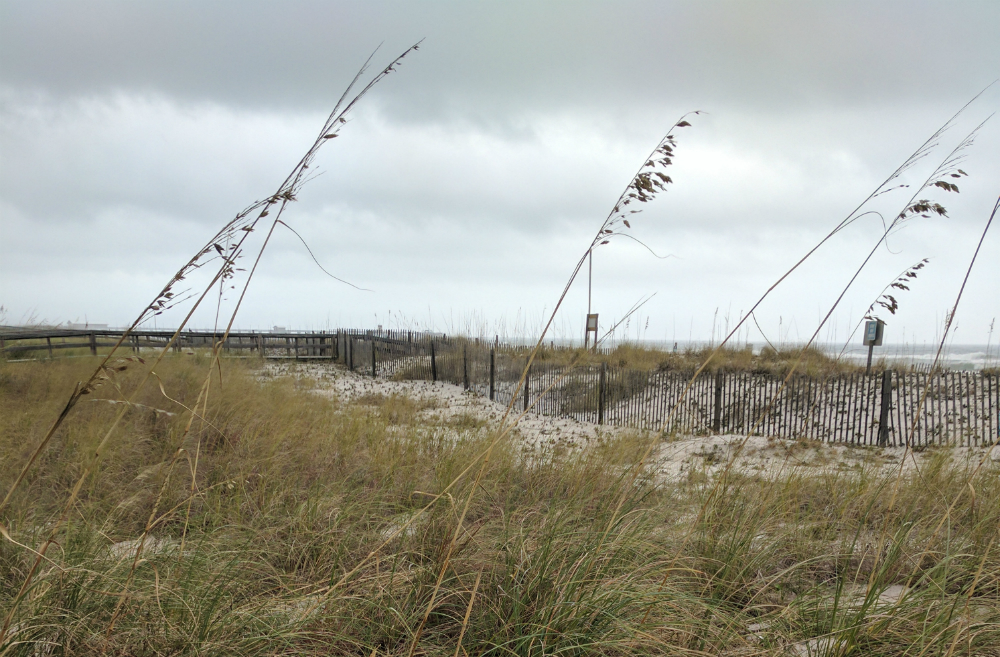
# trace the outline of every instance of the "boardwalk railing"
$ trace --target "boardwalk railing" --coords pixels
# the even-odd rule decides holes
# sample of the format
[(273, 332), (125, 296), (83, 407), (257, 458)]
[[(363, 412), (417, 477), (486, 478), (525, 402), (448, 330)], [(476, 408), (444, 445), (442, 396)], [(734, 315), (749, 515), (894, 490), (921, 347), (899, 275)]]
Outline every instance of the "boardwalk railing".
[[(0, 330), (0, 351), (7, 360), (29, 358), (41, 351), (53, 358), (56, 351), (75, 350), (96, 355), (101, 350), (113, 347), (122, 337), (124, 331), (109, 329), (33, 329), (29, 330)], [(228, 352), (236, 351), (257, 352), (269, 358), (334, 358), (336, 334), (328, 332), (241, 332), (231, 332), (221, 346)], [(136, 351), (143, 349), (161, 349), (167, 345), (176, 332), (169, 330), (142, 330), (132, 332), (123, 343), (121, 348)], [(171, 346), (174, 351), (210, 348), (222, 338), (224, 332), (200, 331), (182, 331)]]
[[(516, 401), (514, 396), (530, 350), (522, 345), (454, 338), (421, 332), (345, 330), (326, 332), (232, 332), (222, 346), (224, 350), (254, 353), (263, 357), (305, 360), (335, 360), (360, 373), (384, 379), (442, 381), (452, 383), (506, 405), (513, 401), (516, 409), (598, 423), (688, 434), (736, 433), (865, 445), (901, 445), (911, 433), (913, 446), (940, 444), (980, 445), (997, 443), (1000, 432), (1000, 376), (987, 372), (896, 372), (889, 370), (874, 374), (835, 374), (823, 377), (794, 376), (783, 387), (784, 379), (767, 373), (721, 370), (705, 372), (692, 381), (692, 372), (645, 370), (605, 365), (564, 366), (543, 358), (534, 362)], [(111, 330), (0, 330), (0, 349), (9, 361), (41, 352), (52, 357), (57, 350), (74, 349), (95, 354), (117, 343), (123, 332)], [(129, 349), (163, 348), (173, 335), (172, 331), (142, 331), (131, 334), (122, 346)], [(212, 347), (222, 336), (209, 331), (182, 331), (172, 347), (179, 351)], [(919, 414), (915, 411), (925, 389), (929, 392)]]

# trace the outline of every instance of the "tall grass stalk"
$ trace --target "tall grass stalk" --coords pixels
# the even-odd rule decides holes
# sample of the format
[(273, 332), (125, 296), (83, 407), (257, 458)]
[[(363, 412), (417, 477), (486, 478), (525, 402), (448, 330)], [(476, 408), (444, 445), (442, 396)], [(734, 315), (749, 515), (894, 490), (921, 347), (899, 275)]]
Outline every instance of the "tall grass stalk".
[[(345, 103), (352, 89), (367, 69), (371, 56), (358, 72), (330, 114), (314, 142), (275, 193), (265, 200), (256, 202), (241, 212), (221, 229), (169, 282), (123, 334), (113, 348), (84, 383), (78, 383), (65, 406), (44, 436), (0, 503), (0, 513), (4, 510), (12, 496), (53, 436), (83, 395), (92, 393), (105, 382), (113, 384), (124, 403), (92, 454), (92, 462), (99, 462), (109, 441), (132, 403), (148, 381), (194, 313), (217, 283), (221, 285), (235, 276), (244, 244), (259, 222), (277, 205), (277, 212), (267, 236), (255, 260), (254, 271), (283, 212), (308, 180), (306, 172), (320, 149), (327, 141), (338, 136), (339, 127), (346, 122), (345, 115), (382, 79), (397, 68), (405, 56), (419, 47), (419, 42), (403, 53), (378, 74), (350, 101)], [(173, 289), (195, 269), (207, 264), (218, 258), (221, 264), (209, 283), (199, 295), (170, 340), (163, 348), (131, 394), (127, 394), (116, 384), (115, 375), (140, 359), (130, 357), (112, 361), (117, 349), (140, 324), (194, 295), (177, 299)], [(67, 500), (63, 512), (38, 551), (34, 565), (28, 572), (11, 608), (0, 626), (0, 644), (5, 639), (18, 603), (28, 591), (35, 574), (76, 500), (81, 488), (92, 472), (91, 467), (85, 466)], [(217, 341), (202, 391), (193, 407), (185, 434), (189, 432), (199, 404), (207, 404), (213, 365), (217, 366), (221, 348), (232, 326), (239, 307), (237, 303), (221, 340)], [(133, 563), (138, 561), (144, 544), (140, 540)], [(241, 303), (253, 274), (251, 270), (240, 298)], [(197, 453), (191, 481), (197, 472)], [(113, 630), (113, 619), (107, 631)]]

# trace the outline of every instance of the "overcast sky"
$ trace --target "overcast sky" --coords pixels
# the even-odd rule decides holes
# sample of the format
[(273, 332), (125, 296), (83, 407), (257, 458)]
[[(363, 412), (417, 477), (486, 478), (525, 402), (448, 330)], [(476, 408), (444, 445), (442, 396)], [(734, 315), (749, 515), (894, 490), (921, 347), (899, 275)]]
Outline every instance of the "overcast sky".
[[(345, 86), (373, 49), (375, 70), (421, 38), (424, 45), (367, 97), (316, 160), (322, 175), (309, 183), (285, 215), (327, 270), (371, 291), (358, 291), (324, 276), (291, 231), (276, 232), (236, 322), (242, 328), (398, 327), (514, 334), (537, 329), (602, 220), (647, 154), (682, 113), (703, 110), (679, 135), (671, 188), (635, 217), (631, 234), (667, 259), (657, 259), (632, 240), (616, 239), (594, 254), (593, 306), (605, 327), (646, 294), (657, 294), (629, 324), (630, 335), (661, 340), (706, 340), (736, 322), (768, 286), (851, 211), (948, 118), (1000, 75), (999, 2), (493, 2), (56, 2), (0, 2), (0, 300), (8, 325), (31, 321), (128, 324), (200, 246), (242, 207), (273, 192), (310, 144)], [(931, 258), (888, 321), (887, 341), (925, 343), (937, 337), (1000, 188), (999, 116), (985, 124), (962, 164), (961, 193), (922, 193), (947, 207), (949, 216), (912, 220), (876, 253), (819, 339), (844, 341), (871, 302), (906, 266)], [(871, 214), (836, 237), (765, 302), (756, 317), (768, 340), (805, 341), (883, 232), (881, 219)], [(1000, 309), (1000, 226), (988, 235), (959, 309), (956, 342), (985, 343)], [(894, 217), (931, 171), (966, 134), (1000, 107), (1000, 83), (971, 105), (928, 157), (898, 182), (912, 185), (881, 197), (870, 208)], [(576, 283), (556, 324), (556, 337), (578, 337), (586, 310), (586, 278)], [(211, 326), (215, 304), (196, 314), (195, 326)], [(177, 314), (164, 314), (157, 325), (177, 325)], [(744, 338), (763, 340), (755, 326)]]

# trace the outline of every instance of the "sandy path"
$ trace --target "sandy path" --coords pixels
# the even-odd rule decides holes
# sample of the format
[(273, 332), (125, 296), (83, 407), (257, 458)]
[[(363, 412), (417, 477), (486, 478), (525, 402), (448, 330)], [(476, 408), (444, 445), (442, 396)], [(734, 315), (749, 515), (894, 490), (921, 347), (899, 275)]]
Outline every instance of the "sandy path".
[[(318, 385), (316, 392), (335, 396), (342, 401), (350, 402), (374, 394), (389, 395), (404, 395), (418, 402), (431, 402), (432, 408), (421, 413), (430, 419), (444, 421), (460, 415), (468, 415), (483, 420), (490, 426), (498, 426), (506, 411), (503, 405), (449, 383), (424, 381), (391, 381), (363, 376), (334, 365), (324, 364), (295, 364), (267, 364), (267, 369), (274, 375), (304, 376), (315, 380)], [(617, 435), (631, 430), (582, 422), (570, 418), (552, 417), (528, 413), (516, 424), (519, 438), (528, 444), (539, 448), (560, 445), (568, 447), (581, 447), (602, 436)], [(512, 418), (518, 416), (519, 412), (510, 414)]]

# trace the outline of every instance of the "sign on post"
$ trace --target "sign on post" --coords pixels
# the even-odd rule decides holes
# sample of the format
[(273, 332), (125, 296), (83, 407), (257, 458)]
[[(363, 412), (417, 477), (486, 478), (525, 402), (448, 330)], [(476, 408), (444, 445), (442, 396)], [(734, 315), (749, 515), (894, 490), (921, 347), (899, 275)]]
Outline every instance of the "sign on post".
[(885, 322), (879, 319), (866, 321), (863, 339), (863, 345), (868, 346), (868, 354), (866, 370), (866, 374), (870, 374), (873, 350), (873, 346), (882, 346)]
[(866, 321), (865, 328), (864, 339), (863, 344), (866, 346), (881, 346), (882, 342), (885, 323), (881, 320), (877, 319), (876, 320)]
[(598, 320), (598, 313), (587, 314), (585, 337), (585, 350), (588, 346), (591, 333), (593, 333), (594, 339), (594, 347), (596, 350), (597, 342)]

